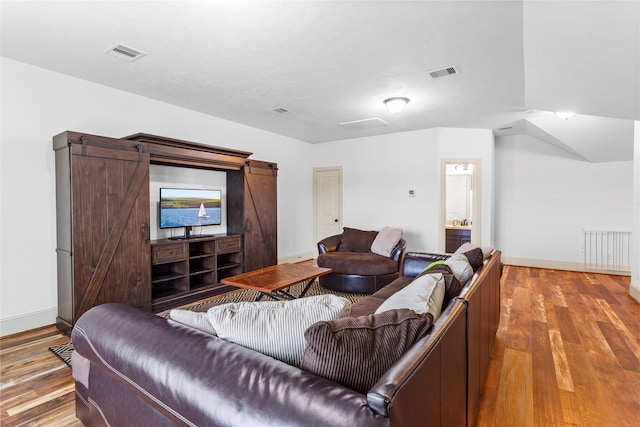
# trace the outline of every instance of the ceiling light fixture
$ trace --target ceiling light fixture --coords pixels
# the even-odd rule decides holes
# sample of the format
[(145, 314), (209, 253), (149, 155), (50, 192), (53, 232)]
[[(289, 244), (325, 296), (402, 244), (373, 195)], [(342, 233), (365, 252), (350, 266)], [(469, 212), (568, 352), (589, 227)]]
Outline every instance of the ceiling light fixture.
[(408, 98), (404, 97), (392, 97), (394, 98), (389, 98), (385, 100), (384, 99), (384, 103), (387, 107), (392, 113), (397, 113), (403, 110), (406, 105), (410, 100)]
[(575, 115), (575, 113), (571, 112), (555, 112), (556, 116), (562, 119), (563, 119), (567, 120)]

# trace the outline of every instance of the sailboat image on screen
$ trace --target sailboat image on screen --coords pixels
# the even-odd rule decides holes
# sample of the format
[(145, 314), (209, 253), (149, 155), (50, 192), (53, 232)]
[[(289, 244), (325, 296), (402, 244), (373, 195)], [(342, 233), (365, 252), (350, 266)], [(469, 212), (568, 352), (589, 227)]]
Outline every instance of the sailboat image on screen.
[[(183, 237), (176, 236), (175, 238), (189, 238), (191, 229), (195, 226), (200, 227), (221, 224), (222, 208), (222, 190), (206, 189), (166, 188), (160, 188), (159, 219), (159, 225), (161, 229), (172, 228), (185, 228), (185, 233)], [(193, 237), (202, 236), (202, 232), (200, 234)]]
[(207, 218), (211, 215), (208, 215), (206, 211), (203, 203), (201, 203), (200, 206), (198, 214), (199, 219), (200, 218)]

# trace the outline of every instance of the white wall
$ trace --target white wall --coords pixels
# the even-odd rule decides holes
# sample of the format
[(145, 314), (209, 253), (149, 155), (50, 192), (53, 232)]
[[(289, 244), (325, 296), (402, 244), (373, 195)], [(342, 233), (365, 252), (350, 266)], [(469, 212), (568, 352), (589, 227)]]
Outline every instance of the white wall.
[(310, 145), (303, 142), (88, 82), (0, 57), (1, 77), (0, 183), (1, 194), (0, 217), (1, 256), (0, 285), (0, 333), (4, 335), (48, 324), (54, 323), (57, 312), (55, 241), (55, 182), (52, 136), (67, 130), (83, 132), (112, 137), (119, 137), (142, 132), (253, 152), (251, 158), (279, 163), (278, 191), (278, 241), (279, 258), (309, 252), (314, 248), (312, 224), (312, 177)]
[[(440, 211), (441, 158), (480, 158), (483, 165), (483, 202), (483, 230), (483, 244), (490, 244), (492, 234), (491, 223), (491, 213), (493, 157), (493, 137), (490, 130), (467, 129), (446, 129), (440, 128), (337, 141), (313, 145), (313, 167), (343, 166), (343, 226), (367, 229), (379, 229), (384, 226), (395, 226), (403, 228), (409, 251), (441, 252), (440, 236), (443, 222)], [(415, 190), (415, 197), (408, 197), (409, 190)]]
[(634, 161), (633, 184), (633, 218), (632, 223), (633, 232), (632, 236), (631, 265), (632, 270), (631, 275), (630, 295), (640, 302), (640, 121), (634, 121)]
[(528, 265), (542, 262), (544, 266), (573, 267), (579, 270), (583, 260), (581, 230), (598, 230), (631, 231), (632, 219), (632, 187), (633, 165), (632, 161), (605, 163), (591, 163), (575, 158), (570, 154), (530, 136), (521, 135), (496, 138), (496, 246), (502, 250), (504, 260), (509, 263)]

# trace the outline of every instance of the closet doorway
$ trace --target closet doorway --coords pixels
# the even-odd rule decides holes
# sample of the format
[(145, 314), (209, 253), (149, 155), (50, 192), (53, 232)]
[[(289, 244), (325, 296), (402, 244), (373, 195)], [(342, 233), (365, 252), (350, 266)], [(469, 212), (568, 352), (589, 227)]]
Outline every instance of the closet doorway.
[[(314, 195), (314, 235), (315, 243), (326, 237), (342, 233), (342, 167), (323, 167), (313, 169)], [(317, 247), (314, 245), (314, 253), (317, 257)]]

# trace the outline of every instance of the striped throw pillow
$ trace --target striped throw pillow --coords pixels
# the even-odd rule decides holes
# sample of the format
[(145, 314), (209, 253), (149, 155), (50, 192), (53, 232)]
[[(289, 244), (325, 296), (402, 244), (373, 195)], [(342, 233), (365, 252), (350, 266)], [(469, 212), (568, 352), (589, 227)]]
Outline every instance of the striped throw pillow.
[(305, 346), (304, 333), (309, 326), (319, 321), (326, 321), (340, 318), (349, 314), (351, 306), (349, 300), (330, 294), (285, 301), (247, 302), (232, 303), (210, 308), (207, 312), (207, 316), (218, 337), (257, 351), (294, 366), (299, 366)]

